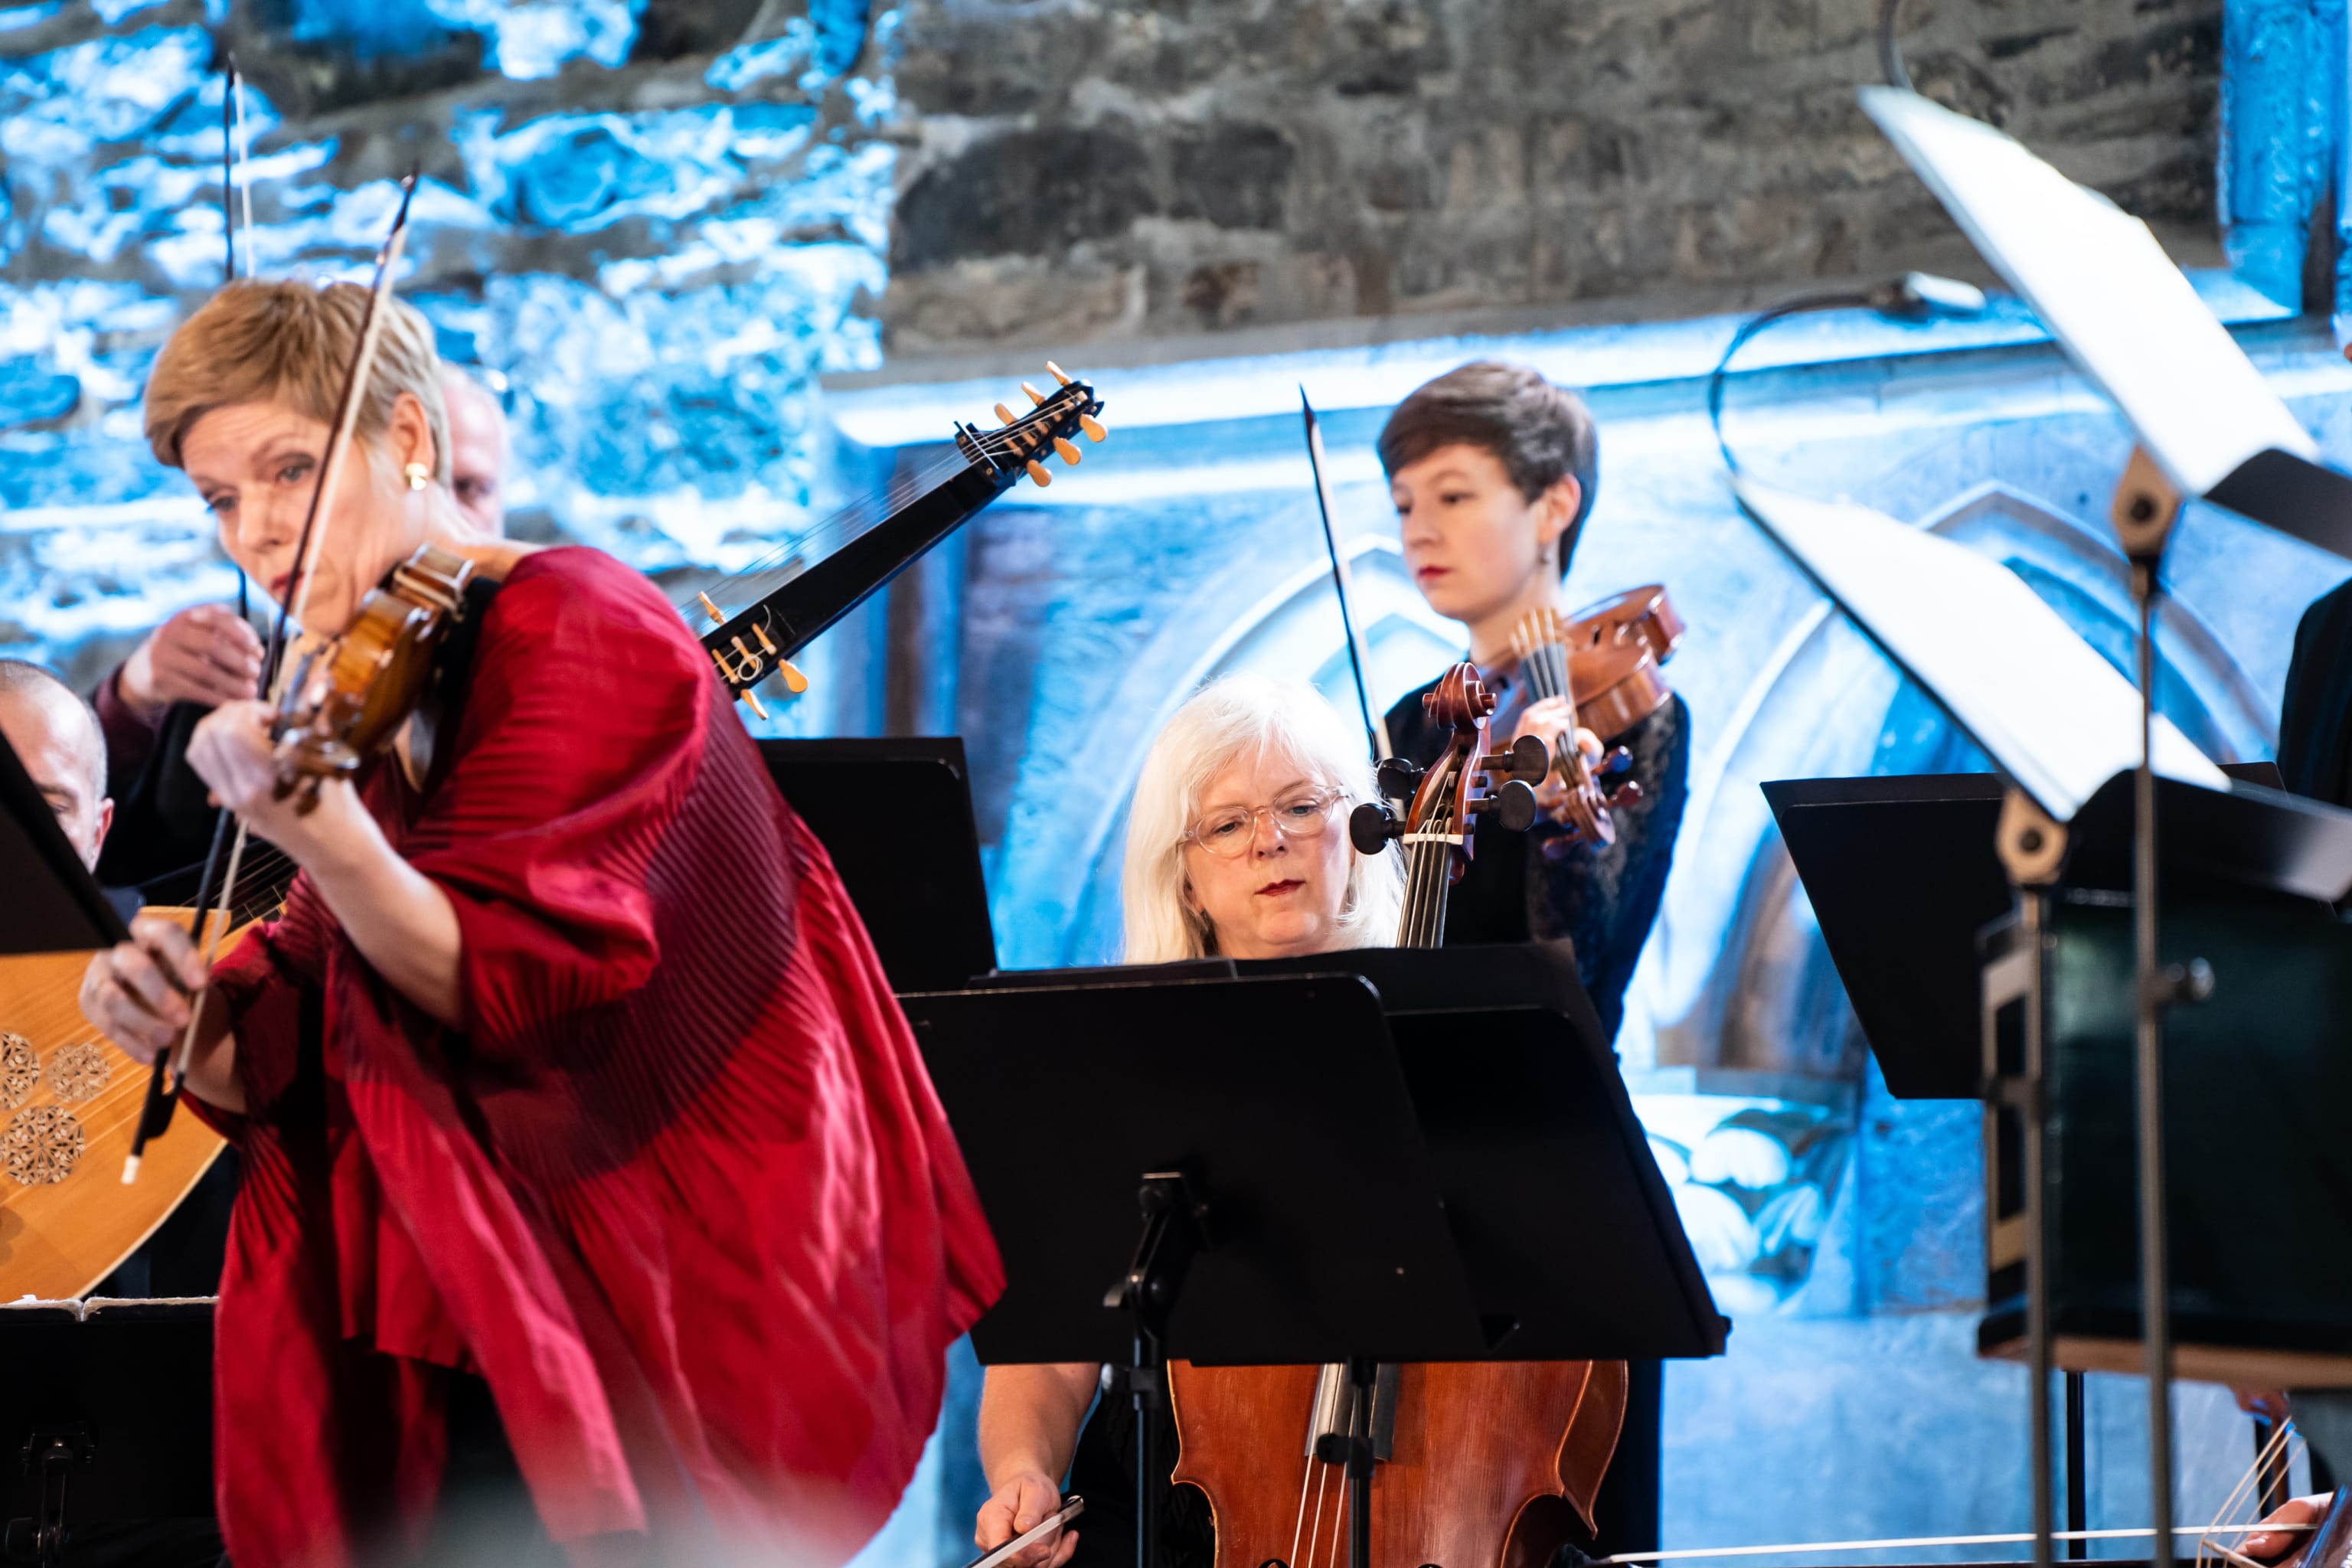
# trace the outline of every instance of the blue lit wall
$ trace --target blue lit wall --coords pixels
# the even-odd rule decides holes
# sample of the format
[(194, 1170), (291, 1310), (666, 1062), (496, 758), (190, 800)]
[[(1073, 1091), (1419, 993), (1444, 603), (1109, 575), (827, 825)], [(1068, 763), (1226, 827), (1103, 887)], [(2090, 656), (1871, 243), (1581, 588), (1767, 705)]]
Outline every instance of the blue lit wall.
[[(931, 583), (949, 608), (922, 655), (935, 708), (970, 745), (1001, 951), (1010, 964), (1098, 962), (1114, 942), (1120, 803), (1157, 722), (1199, 679), (1230, 668), (1310, 670), (1337, 697), (1344, 673), (1295, 422), (1298, 382), (1323, 408), (1381, 691), (1405, 690), (1459, 645), (1404, 579), (1370, 440), (1388, 405), (1420, 380), (1478, 353), (1521, 357), (1591, 393), (1605, 428), (1602, 496), (1570, 585), (1579, 596), (1665, 581), (1694, 627), (1672, 671), (1695, 714), (1694, 791), (1665, 912), (1631, 994), (1622, 1052), (1656, 1151), (1736, 1331), (1730, 1356), (1669, 1378), (1668, 1544), (2011, 1528), (2024, 1521), (2021, 1380), (1970, 1352), (1980, 1265), (1975, 1109), (1892, 1101), (1866, 1058), (1755, 785), (1773, 776), (1969, 768), (1977, 760), (1728, 506), (1697, 396), (1730, 323), (1716, 320), (1099, 371), (1113, 441), (1044, 493), (1024, 488), (977, 521)], [(891, 195), (895, 14), (852, 0), (742, 7), (723, 37), (657, 0), (58, 1), (0, 11), (0, 645), (90, 679), (170, 610), (232, 591), (194, 500), (145, 454), (135, 411), (145, 368), (172, 323), (219, 278), (219, 56), (232, 43), (254, 76), (256, 251), (263, 271), (353, 275), (381, 236), (399, 172), (425, 168), (404, 292), (434, 318), (451, 356), (500, 373), (513, 386), (519, 533), (597, 542), (687, 590), (762, 551), (1006, 393), (1009, 381), (823, 392), (819, 377), (874, 370)], [(1732, 436), (1751, 465), (1791, 489), (1852, 495), (2009, 563), (2113, 661), (2128, 651), (2120, 569), (2099, 521), (2127, 439), (2012, 309), (1970, 329), (1905, 329), (1839, 319), (1775, 329), (1733, 395)], [(2318, 7), (2233, 5), (2227, 227), (2242, 276), (2200, 282), (2336, 461), (2352, 461), (2348, 371), (2320, 327), (2287, 321), (2341, 104), (2275, 75)], [(2164, 706), (2216, 756), (2266, 754), (2295, 612), (2345, 569), (2218, 514), (2192, 510), (2173, 553)], [(958, 1562), (971, 1500), (967, 1374), (935, 1457), (877, 1562)], [(819, 691), (778, 727), (835, 733), (879, 724), (872, 615), (811, 659)], [(2140, 1507), (2136, 1391), (2100, 1380), (2094, 1401), (2094, 1522), (2130, 1523)], [(2236, 1478), (2246, 1431), (2210, 1390), (2183, 1390), (2187, 1517)]]
[(135, 409), (147, 364), (177, 318), (222, 279), (221, 67), (235, 50), (248, 72), (254, 263), (264, 275), (362, 276), (389, 224), (400, 173), (423, 168), (402, 291), (434, 319), (449, 358), (502, 375), (511, 387), (518, 533), (594, 542), (656, 573), (737, 565), (828, 502), (827, 434), (815, 408), (817, 375), (876, 363), (877, 331), (864, 307), (882, 288), (893, 149), (876, 131), (890, 113), (895, 14), (847, 0), (742, 13), (719, 31), (644, 0), (279, 0), (276, 5), (96, 0), (0, 10), (0, 646), (94, 677), (138, 633), (182, 605), (228, 595), (233, 581), (185, 485), (146, 454)]

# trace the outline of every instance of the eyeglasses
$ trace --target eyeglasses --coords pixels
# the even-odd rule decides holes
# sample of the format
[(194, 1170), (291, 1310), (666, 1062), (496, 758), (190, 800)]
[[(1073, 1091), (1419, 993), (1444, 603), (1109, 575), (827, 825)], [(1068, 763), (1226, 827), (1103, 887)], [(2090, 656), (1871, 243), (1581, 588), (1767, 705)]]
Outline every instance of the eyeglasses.
[(1329, 829), (1334, 807), (1344, 798), (1339, 793), (1327, 790), (1293, 794), (1265, 806), (1225, 808), (1201, 819), (1181, 838), (1179, 844), (1196, 844), (1213, 856), (1229, 858), (1244, 854), (1256, 840), (1258, 818), (1269, 817), (1281, 839), (1304, 842), (1319, 838)]

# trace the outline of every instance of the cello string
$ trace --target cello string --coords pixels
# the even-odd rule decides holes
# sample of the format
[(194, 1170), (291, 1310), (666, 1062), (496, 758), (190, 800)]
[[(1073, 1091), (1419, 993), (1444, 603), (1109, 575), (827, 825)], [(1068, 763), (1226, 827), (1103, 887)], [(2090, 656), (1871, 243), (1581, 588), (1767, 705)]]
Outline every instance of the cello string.
[[(1596, 1561), (1602, 1563), (1627, 1564), (1797, 1553), (1922, 1549), (1998, 1544), (2023, 1544), (2034, 1542), (2034, 1533), (2029, 1531), (1906, 1538), (1784, 1543), (1614, 1554)], [(2309, 1533), (2319, 1526), (2256, 1523), (2224, 1526), (2178, 1525), (2172, 1530), (2175, 1535), (2195, 1535), (2202, 1531), (2242, 1535), (2265, 1531)], [(2053, 1541), (2087, 1541), (2150, 1538), (2157, 1532), (2148, 1527), (2053, 1531)]]
[(1318, 1459), (1311, 1462), (1311, 1468), (1316, 1479), (1315, 1510), (1313, 1519), (1314, 1530), (1309, 1538), (1307, 1555), (1302, 1562), (1304, 1568), (1315, 1568), (1318, 1545), (1321, 1538), (1324, 1509), (1325, 1487), (1330, 1467), (1326, 1463)]

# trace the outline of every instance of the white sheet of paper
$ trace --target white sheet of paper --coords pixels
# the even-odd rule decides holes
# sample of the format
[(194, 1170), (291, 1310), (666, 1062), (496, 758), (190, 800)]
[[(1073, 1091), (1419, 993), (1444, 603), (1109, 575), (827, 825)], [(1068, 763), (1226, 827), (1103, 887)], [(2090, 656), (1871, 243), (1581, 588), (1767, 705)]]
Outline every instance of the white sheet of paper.
[[(2058, 822), (2069, 822), (2100, 785), (2139, 762), (2141, 706), (2138, 691), (2012, 572), (1966, 547), (1863, 506), (1812, 500), (1741, 477), (1733, 482), (1739, 498), (1772, 537), (1795, 557), (1864, 633), (1944, 706), (2002, 771)], [(2160, 774), (2218, 790), (2230, 787), (2226, 775), (2160, 714), (2155, 725), (2156, 766)]]
[(2315, 462), (2316, 446), (2205, 305), (2147, 227), (2098, 194), (2074, 184), (2008, 135), (1909, 91), (1865, 86), (1860, 101), (1989, 262), (2034, 310), (2081, 370), (2118, 405), (2152, 456), (2183, 490), (2201, 497), (2248, 458), (2271, 447)]

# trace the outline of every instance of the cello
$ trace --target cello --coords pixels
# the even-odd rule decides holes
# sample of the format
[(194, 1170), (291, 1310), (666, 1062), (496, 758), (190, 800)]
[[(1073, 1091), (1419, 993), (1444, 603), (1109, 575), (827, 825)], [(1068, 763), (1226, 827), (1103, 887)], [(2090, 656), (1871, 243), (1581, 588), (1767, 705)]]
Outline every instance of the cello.
[[(1591, 1530), (1594, 1502), (1623, 1420), (1629, 1384), (1624, 1363), (1453, 1363), (1382, 1366), (1367, 1387), (1343, 1366), (1206, 1368), (1176, 1360), (1166, 1370), (1180, 1451), (1171, 1479), (1205, 1493), (1215, 1521), (1215, 1568), (1339, 1568), (1344, 1550), (1358, 1568), (1540, 1568), (1571, 1534), (1571, 1517)], [(1445, 753), (1412, 778), (1412, 803), (1402, 823), (1380, 802), (1357, 807), (1349, 830), (1359, 852), (1375, 854), (1400, 840), (1407, 861), (1407, 891), (1397, 946), (1438, 946), (1448, 891), (1470, 857), (1472, 819), (1491, 813), (1509, 827), (1524, 830), (1537, 811), (1527, 780), (1549, 771), (1549, 752), (1532, 735), (1504, 752), (1490, 752), (1486, 723), (1496, 701), (1469, 664), (1460, 664), (1424, 698), (1425, 711), (1452, 731)], [(1362, 1512), (1370, 1525), (1360, 1541), (1349, 1530), (1349, 1491), (1368, 1482), (1348, 1470), (1360, 1435), (1369, 1433), (1371, 1464)], [(1393, 760), (1383, 768), (1384, 787), (1416, 774), (1411, 764)]]

